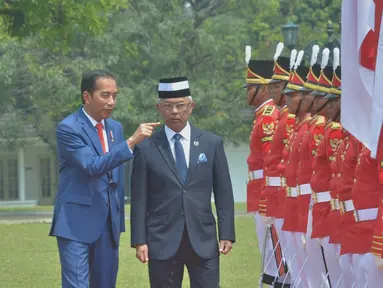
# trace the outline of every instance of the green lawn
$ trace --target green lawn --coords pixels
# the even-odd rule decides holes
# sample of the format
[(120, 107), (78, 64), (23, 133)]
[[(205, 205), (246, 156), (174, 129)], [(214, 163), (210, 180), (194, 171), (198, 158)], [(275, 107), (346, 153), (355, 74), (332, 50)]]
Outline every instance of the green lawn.
[[(0, 288), (45, 288), (60, 287), (60, 268), (55, 238), (48, 237), (49, 224), (14, 224), (12, 225), (0, 225)], [(242, 288), (255, 287), (259, 276), (260, 256), (256, 239), (253, 218), (249, 216), (237, 216), (236, 221), (237, 242), (229, 255), (221, 257), (221, 288), (230, 288), (237, 287)], [(129, 247), (129, 233), (125, 233), (122, 237), (120, 255), (120, 266), (117, 287), (144, 288), (149, 287), (146, 265), (140, 263), (135, 257), (135, 251)], [(187, 275), (183, 287), (189, 287)]]
[[(53, 206), (37, 206), (35, 207), (0, 207), (0, 212), (19, 212), (17, 211), (24, 212), (36, 211), (45, 212), (50, 212), (53, 210)], [(245, 212), (246, 210), (246, 203), (244, 202), (239, 202), (235, 203), (235, 210), (238, 212)], [(128, 214), (130, 210), (130, 206), (129, 204), (125, 206), (127, 215), (129, 215)], [(214, 203), (213, 205), (213, 209), (215, 209)]]

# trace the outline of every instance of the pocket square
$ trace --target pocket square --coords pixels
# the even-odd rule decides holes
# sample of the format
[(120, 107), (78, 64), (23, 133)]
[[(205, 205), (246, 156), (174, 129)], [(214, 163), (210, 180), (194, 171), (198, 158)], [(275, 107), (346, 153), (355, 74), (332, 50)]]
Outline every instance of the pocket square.
[(207, 162), (207, 158), (205, 154), (206, 153), (201, 153), (198, 158), (198, 163), (206, 163)]

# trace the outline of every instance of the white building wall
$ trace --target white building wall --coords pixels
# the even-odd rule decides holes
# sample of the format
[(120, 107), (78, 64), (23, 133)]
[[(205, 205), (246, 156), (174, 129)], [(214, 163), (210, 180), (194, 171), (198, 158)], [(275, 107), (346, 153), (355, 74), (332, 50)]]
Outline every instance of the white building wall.
[[(249, 152), (249, 148), (248, 144), (242, 144), (236, 147), (231, 144), (225, 144), (225, 150), (229, 166), (234, 195), (234, 200), (237, 202), (246, 202), (246, 192), (247, 170), (247, 162), (246, 162)], [(27, 146), (24, 151), (25, 177), (25, 200), (38, 200), (41, 198), (40, 179), (40, 169), (39, 165), (40, 157), (45, 157), (49, 155), (53, 158), (53, 153), (46, 147), (37, 145), (39, 146)], [(6, 152), (0, 151), (0, 154), (5, 154), (11, 152)], [(16, 151), (10, 153), (18, 153)]]
[(237, 147), (231, 144), (225, 145), (225, 150), (228, 161), (231, 178), (233, 187), (234, 197), (235, 202), (246, 202), (246, 185), (248, 169), (247, 166), (247, 158), (249, 154), (249, 148), (248, 144), (242, 144)]

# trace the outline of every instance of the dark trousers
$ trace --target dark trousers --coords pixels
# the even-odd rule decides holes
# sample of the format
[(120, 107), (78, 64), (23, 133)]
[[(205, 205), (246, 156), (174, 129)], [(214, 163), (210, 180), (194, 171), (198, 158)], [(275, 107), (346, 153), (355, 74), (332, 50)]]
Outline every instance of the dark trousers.
[(189, 275), (191, 288), (219, 288), (219, 256), (209, 259), (202, 259), (195, 253), (191, 245), (186, 228), (185, 228), (179, 249), (173, 257), (167, 260), (149, 260), (149, 268), (150, 288), (181, 288), (182, 286), (184, 267), (186, 265)]
[(106, 288), (104, 287), (112, 288), (116, 286), (116, 282), (118, 267), (118, 247), (113, 240), (111, 219), (109, 215), (102, 233), (97, 241), (92, 244), (87, 244), (74, 241), (59, 237), (57, 237), (62, 273), (62, 287), (65, 288)]

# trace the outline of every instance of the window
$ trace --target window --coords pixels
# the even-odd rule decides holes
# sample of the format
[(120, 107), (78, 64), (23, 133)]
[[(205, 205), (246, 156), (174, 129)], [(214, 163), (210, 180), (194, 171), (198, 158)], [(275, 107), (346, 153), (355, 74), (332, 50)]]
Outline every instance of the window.
[(18, 200), (19, 196), (18, 170), (18, 162), (16, 158), (10, 157), (5, 156), (0, 159), (0, 201), (14, 200)]
[(4, 163), (3, 165), (4, 161), (2, 160), (0, 160), (0, 200), (4, 200), (5, 198), (5, 187), (4, 170)]
[(52, 188), (51, 169), (51, 163), (50, 158), (41, 158), (40, 161), (40, 171), (41, 187), (42, 197), (50, 197), (52, 192)]
[(16, 159), (9, 159), (7, 160), (8, 178), (8, 188), (9, 200), (16, 200), (19, 198), (18, 195), (18, 187), (18, 169), (17, 164), (18, 164)]

